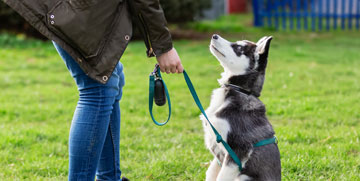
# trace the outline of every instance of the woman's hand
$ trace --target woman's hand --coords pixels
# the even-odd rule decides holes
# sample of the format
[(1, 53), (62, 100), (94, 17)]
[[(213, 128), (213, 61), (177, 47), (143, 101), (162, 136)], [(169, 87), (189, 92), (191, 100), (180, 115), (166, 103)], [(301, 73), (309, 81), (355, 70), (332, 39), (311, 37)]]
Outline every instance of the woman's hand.
[(171, 50), (165, 53), (164, 53), (158, 57), (156, 57), (159, 65), (160, 67), (161, 72), (166, 72), (167, 74), (172, 73), (182, 73), (184, 69), (181, 63), (180, 57), (179, 57), (175, 48), (172, 48)]

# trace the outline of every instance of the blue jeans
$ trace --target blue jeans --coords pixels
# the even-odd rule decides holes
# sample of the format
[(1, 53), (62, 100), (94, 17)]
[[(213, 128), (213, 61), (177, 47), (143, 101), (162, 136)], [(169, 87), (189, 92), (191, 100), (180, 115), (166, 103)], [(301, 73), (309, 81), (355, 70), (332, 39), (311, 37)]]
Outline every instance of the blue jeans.
[(120, 129), (120, 111), (119, 102), (122, 96), (122, 88), (124, 85), (123, 65), (119, 62), (108, 82), (104, 84), (99, 83), (88, 77), (70, 55), (60, 47), (54, 43), (55, 47), (62, 58), (75, 81), (77, 85), (79, 93), (79, 100), (76, 109), (74, 113), (69, 136), (69, 173), (68, 177), (70, 181), (76, 180), (77, 181), (94, 181), (96, 173), (97, 180), (121, 180), (120, 162), (119, 155)]

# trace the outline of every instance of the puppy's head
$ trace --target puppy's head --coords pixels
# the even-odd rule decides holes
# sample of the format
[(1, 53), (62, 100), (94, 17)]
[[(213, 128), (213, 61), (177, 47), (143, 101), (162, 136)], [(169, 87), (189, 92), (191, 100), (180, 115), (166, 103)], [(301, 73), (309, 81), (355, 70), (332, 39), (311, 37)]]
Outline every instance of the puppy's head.
[(210, 46), (210, 50), (215, 57), (217, 58), (224, 69), (223, 77), (220, 80), (220, 84), (224, 84), (229, 83), (237, 85), (245, 88), (255, 93), (260, 95), (260, 94), (264, 80), (265, 71), (267, 64), (267, 59), (272, 38), (271, 36), (266, 36), (262, 38), (256, 43), (245, 40), (234, 42), (230, 42), (224, 39), (218, 35), (213, 35)]

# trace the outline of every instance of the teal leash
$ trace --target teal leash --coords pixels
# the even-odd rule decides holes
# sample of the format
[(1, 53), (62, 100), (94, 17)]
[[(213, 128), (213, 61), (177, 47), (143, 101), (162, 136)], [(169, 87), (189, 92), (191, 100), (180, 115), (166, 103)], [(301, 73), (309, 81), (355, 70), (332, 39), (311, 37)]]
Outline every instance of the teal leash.
[[(161, 76), (160, 70), (161, 69), (157, 66), (154, 71), (150, 74), (149, 79), (149, 110), (151, 117), (153, 121), (156, 125), (161, 126), (165, 125), (170, 120), (171, 114), (171, 103), (170, 98), (166, 85)], [(153, 108), (154, 96), (155, 84), (155, 80), (157, 79), (161, 80), (164, 86), (165, 92), (166, 97), (168, 102), (168, 108), (169, 112), (167, 120), (161, 123), (157, 122), (153, 115), (153, 111), (152, 113)]]
[[(169, 121), (171, 113), (171, 106), (170, 97), (164, 81), (163, 82), (161, 75), (159, 67), (158, 69), (150, 74), (149, 102), (149, 111), (152, 119), (155, 124), (159, 126), (163, 126), (164, 125)], [(165, 93), (168, 100), (169, 114), (168, 118), (165, 122), (161, 123), (157, 122), (154, 117), (152, 111), (153, 106), (154, 84), (156, 78), (161, 78), (165, 88)], [(216, 142), (218, 143), (222, 143), (225, 148), (231, 157), (238, 166), (240, 171), (242, 170), (242, 164), (240, 160), (233, 150), (231, 148), (218, 132), (213, 125), (209, 120), (202, 105), (193, 85), (188, 75), (185, 70), (183, 72), (184, 78), (191, 94), (196, 104), (206, 119), (210, 126), (216, 136)], [(277, 144), (277, 139), (275, 136), (269, 139), (262, 140), (254, 144), (253, 147), (258, 147), (274, 143)]]
[(221, 142), (225, 148), (228, 152), (231, 157), (234, 161), (239, 167), (240, 171), (242, 170), (242, 164), (239, 158), (238, 157), (228, 144), (224, 141), (222, 137), (215, 128), (209, 120), (198, 97), (193, 85), (188, 75), (185, 70), (183, 72), (184, 78), (190, 91), (191, 95), (192, 95), (195, 102), (202, 113), (208, 122), (213, 131), (216, 136), (216, 142), (219, 143)]

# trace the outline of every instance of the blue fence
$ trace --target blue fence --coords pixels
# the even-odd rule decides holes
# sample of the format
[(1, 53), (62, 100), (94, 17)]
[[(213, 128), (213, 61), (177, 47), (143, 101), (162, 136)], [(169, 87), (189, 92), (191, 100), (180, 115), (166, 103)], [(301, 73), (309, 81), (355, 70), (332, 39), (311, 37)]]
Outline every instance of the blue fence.
[(360, 0), (253, 0), (254, 22), (255, 26), (265, 27), (269, 27), (277, 29), (288, 29), (292, 30), (296, 28), (298, 30), (304, 29), (307, 30), (318, 31), (334, 29), (355, 29), (359, 30), (360, 26)]

